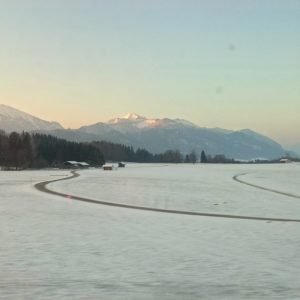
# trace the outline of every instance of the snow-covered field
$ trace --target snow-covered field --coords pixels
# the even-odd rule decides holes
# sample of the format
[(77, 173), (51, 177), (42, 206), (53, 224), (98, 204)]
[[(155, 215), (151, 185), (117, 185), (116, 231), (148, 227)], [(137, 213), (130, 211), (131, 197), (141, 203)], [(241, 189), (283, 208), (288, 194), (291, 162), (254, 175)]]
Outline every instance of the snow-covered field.
[[(62, 178), (69, 175), (68, 171), (50, 170), (46, 171), (0, 172), (0, 299), (211, 299), (300, 299), (300, 223), (245, 220), (168, 214), (127, 209), (85, 203), (39, 192), (33, 187), (36, 182)], [(79, 172), (81, 176), (71, 180), (52, 183), (47, 187), (61, 192), (93, 199), (151, 207), (191, 211), (267, 217), (300, 219), (300, 199), (285, 196), (238, 183), (231, 178), (235, 175), (243, 173), (242, 180), (264, 187), (300, 196), (300, 164), (266, 165), (141, 165), (132, 164), (116, 171), (88, 170)]]
[(238, 174), (243, 174), (240, 179), (272, 189), (278, 189), (284, 192), (292, 192), (300, 197), (300, 164), (278, 165), (221, 165), (198, 165), (193, 166), (189, 165), (130, 165), (125, 169), (120, 169), (114, 172), (107, 172), (96, 170), (90, 170), (81, 173), (81, 177), (73, 180), (50, 184), (49, 189), (93, 199), (141, 206), (181, 210), (231, 214), (281, 218), (300, 218), (300, 199), (291, 198), (246, 186), (234, 181), (232, 177)]

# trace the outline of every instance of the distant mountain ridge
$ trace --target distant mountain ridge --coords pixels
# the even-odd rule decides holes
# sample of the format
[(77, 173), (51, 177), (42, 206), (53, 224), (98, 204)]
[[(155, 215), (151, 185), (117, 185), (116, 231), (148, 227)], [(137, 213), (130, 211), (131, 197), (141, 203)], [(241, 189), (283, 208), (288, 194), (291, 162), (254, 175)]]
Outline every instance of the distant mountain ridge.
[(22, 131), (44, 130), (48, 130), (63, 129), (63, 127), (57, 122), (52, 122), (46, 121), (11, 107), (0, 103), (0, 128), (8, 132), (17, 131), (17, 132)]
[(289, 146), (289, 150), (290, 150), (296, 153), (296, 156), (297, 154), (300, 158), (300, 143), (298, 144), (294, 144), (296, 145)]
[(155, 153), (159, 153), (169, 149), (178, 149), (184, 153), (188, 153), (194, 150), (199, 153), (203, 150), (212, 155), (223, 154), (231, 158), (245, 159), (264, 158), (278, 158), (286, 153), (282, 146), (271, 139), (248, 129), (237, 131), (215, 128), (206, 128), (200, 127), (188, 121), (180, 119), (170, 119), (166, 118), (160, 119), (148, 119), (135, 113), (130, 113), (123, 117), (113, 119), (105, 123), (99, 123), (79, 128), (78, 131), (95, 135), (104, 140), (109, 140), (113, 142), (121, 142), (135, 147), (133, 148), (141, 147), (145, 148)]
[(212, 155), (223, 154), (229, 158), (244, 159), (246, 160), (260, 158), (270, 159), (282, 157), (286, 152), (281, 145), (269, 138), (253, 131), (249, 129), (235, 131), (218, 128), (204, 128), (182, 119), (157, 118), (149, 119), (134, 113), (127, 114), (126, 116), (112, 119), (107, 122), (99, 122), (91, 125), (83, 126), (77, 129), (64, 129), (58, 122), (48, 122), (32, 116), (4, 105), (0, 105), (0, 128), (8, 132), (13, 131), (22, 131), (22, 130), (39, 132), (53, 135), (70, 141), (87, 142), (101, 140), (129, 145), (135, 148), (145, 148), (154, 153), (161, 153), (169, 149), (178, 149), (184, 154), (191, 152), (193, 150), (199, 154), (203, 150)]

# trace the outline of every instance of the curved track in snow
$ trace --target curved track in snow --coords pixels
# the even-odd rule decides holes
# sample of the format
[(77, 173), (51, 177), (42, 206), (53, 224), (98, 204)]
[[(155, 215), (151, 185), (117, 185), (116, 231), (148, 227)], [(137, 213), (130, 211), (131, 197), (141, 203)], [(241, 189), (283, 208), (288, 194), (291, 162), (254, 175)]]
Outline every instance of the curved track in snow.
[[(35, 188), (40, 191), (53, 195), (60, 196), (66, 198), (83, 202), (122, 208), (139, 210), (155, 212), (174, 214), (186, 215), (199, 216), (209, 217), (224, 218), (234, 219), (253, 220), (260, 221), (291, 222), (300, 222), (300, 219), (277, 218), (248, 216), (238, 215), (224, 214), (210, 213), (198, 212), (186, 211), (167, 209), (154, 208), (141, 206), (130, 205), (118, 203), (114, 203), (105, 201), (91, 199), (73, 195), (57, 192), (48, 188), (47, 189), (47, 185), (54, 182), (72, 179), (81, 176), (76, 171), (72, 171), (72, 176), (60, 179), (53, 180), (42, 182), (35, 184)], [(238, 181), (240, 180), (236, 177), (243, 175), (241, 174), (236, 176), (235, 180)]]
[(271, 192), (282, 195), (295, 198), (300, 199), (300, 196), (290, 193), (284, 192), (277, 190), (254, 184), (248, 182), (244, 180), (241, 180), (239, 177), (247, 175), (247, 173), (242, 173), (244, 174), (239, 174), (234, 176), (233, 179), (234, 180), (242, 184), (244, 184), (258, 189)]

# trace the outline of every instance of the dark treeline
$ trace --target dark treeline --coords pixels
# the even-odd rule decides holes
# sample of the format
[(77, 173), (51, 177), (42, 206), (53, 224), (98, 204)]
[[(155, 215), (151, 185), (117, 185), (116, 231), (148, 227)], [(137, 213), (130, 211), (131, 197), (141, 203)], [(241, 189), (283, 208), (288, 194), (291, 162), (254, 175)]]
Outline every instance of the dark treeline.
[(103, 154), (106, 161), (124, 161), (128, 162), (151, 163), (160, 163), (158, 162), (165, 163), (179, 163), (184, 162), (184, 158), (182, 154), (177, 150), (168, 150), (163, 153), (159, 154), (153, 154), (147, 150), (139, 148), (136, 150), (132, 149), (134, 147), (102, 141), (100, 142), (95, 142), (93, 143)]
[(134, 162), (135, 160), (135, 152), (133, 148), (129, 146), (118, 144), (113, 143), (109, 142), (101, 141), (99, 142), (93, 142), (93, 145), (99, 149), (103, 155), (106, 162), (107, 161), (121, 161)]
[(63, 139), (59, 139), (50, 135), (33, 134), (32, 137), (33, 141), (36, 146), (37, 152), (38, 157), (39, 157), (48, 163), (60, 165), (62, 163), (66, 161), (83, 161), (88, 163), (94, 166), (102, 166), (105, 162), (104, 157), (102, 153), (96, 146), (91, 143), (80, 143), (67, 141)]
[(102, 141), (100, 142), (96, 142), (92, 143), (104, 154), (105, 161), (123, 161), (127, 162), (150, 163), (195, 163), (199, 162), (204, 163), (240, 163), (232, 159), (226, 158), (226, 156), (221, 154), (213, 156), (209, 155), (206, 155), (205, 151), (202, 151), (200, 156), (197, 155), (195, 151), (191, 151), (191, 153), (184, 155), (178, 150), (168, 150), (163, 153), (157, 154), (153, 154), (147, 150), (139, 148), (136, 151), (132, 148), (134, 147)]
[(0, 130), (0, 167), (11, 169), (40, 168), (47, 167), (61, 167), (65, 161), (83, 161), (88, 163), (93, 166), (102, 166), (107, 161), (112, 161), (116, 162), (121, 161), (127, 162), (150, 163), (194, 163), (198, 162), (205, 163), (242, 163), (228, 158), (223, 155), (219, 155), (211, 156), (202, 151), (199, 157), (194, 151), (184, 156), (179, 150), (168, 150), (160, 154), (153, 154), (145, 149), (140, 149), (135, 150), (130, 146), (101, 141), (102, 142), (82, 143), (72, 142), (49, 135), (37, 134), (31, 134), (24, 132), (20, 134), (15, 132), (8, 134)]
[(103, 165), (104, 161), (103, 155), (99, 149), (90, 143), (79, 143), (71, 142), (48, 135), (34, 134), (32, 135), (28, 133), (24, 132), (20, 134), (15, 132), (6, 135), (2, 130), (0, 133), (0, 164), (3, 168), (14, 169), (37, 168), (50, 167), (48, 166), (56, 167), (60, 167), (64, 162), (68, 160), (85, 161), (92, 165)]
[(218, 154), (214, 156), (208, 155), (206, 161), (202, 161), (204, 162), (209, 163), (238, 163), (240, 162), (233, 159), (226, 158), (226, 156), (221, 154)]
[(168, 150), (163, 153), (159, 154), (153, 154), (147, 150), (139, 148), (136, 151), (132, 148), (134, 147), (102, 141), (100, 142), (94, 142), (93, 145), (100, 149), (103, 154), (106, 161), (124, 161), (128, 162), (149, 163), (195, 163), (199, 162), (204, 163), (238, 163), (232, 159), (228, 159), (223, 155), (214, 155), (216, 156), (207, 155), (203, 150), (199, 158), (195, 151), (191, 151), (191, 153), (184, 155), (178, 150)]
[(194, 151), (184, 157), (178, 150), (168, 150), (160, 154), (153, 154), (145, 149), (140, 149), (135, 150), (129, 146), (102, 141), (101, 142), (83, 143), (70, 142), (50, 135), (38, 134), (31, 134), (24, 132), (20, 134), (15, 132), (8, 134), (0, 130), (0, 166), (6, 169), (21, 169), (32, 168), (55, 167), (61, 167), (65, 161), (83, 161), (88, 163), (93, 166), (101, 166), (107, 161), (119, 161), (149, 163), (196, 163), (199, 159)]
[(20, 133), (13, 132), (8, 135), (4, 132), (0, 130), (0, 166), (6, 169), (21, 169), (32, 168), (55, 167), (61, 167), (65, 161), (83, 161), (88, 163), (93, 166), (101, 166), (107, 161), (119, 161), (149, 163), (155, 162), (166, 163), (195, 163), (198, 159), (194, 151), (184, 157), (178, 150), (168, 150), (160, 154), (153, 154), (145, 149), (140, 149), (135, 150), (129, 146), (102, 141), (101, 142), (83, 143), (70, 142), (50, 135), (38, 134), (30, 134), (26, 132)]

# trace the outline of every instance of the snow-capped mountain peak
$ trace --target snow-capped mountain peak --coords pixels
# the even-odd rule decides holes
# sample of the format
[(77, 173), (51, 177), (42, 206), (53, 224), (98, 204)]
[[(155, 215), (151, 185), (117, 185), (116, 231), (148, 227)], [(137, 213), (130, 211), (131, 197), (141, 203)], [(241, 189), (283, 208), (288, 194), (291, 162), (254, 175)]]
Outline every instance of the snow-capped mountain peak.
[(28, 119), (28, 115), (25, 113), (21, 111), (6, 105), (2, 104), (0, 104), (0, 116), (2, 117), (17, 118), (21, 118)]
[(128, 129), (132, 129), (139, 128), (139, 129), (146, 128), (156, 128), (160, 127), (163, 128), (167, 128), (179, 126), (186, 126), (193, 127), (197, 126), (188, 121), (182, 119), (156, 118), (147, 118), (142, 116), (135, 113), (129, 113), (124, 116), (120, 118), (115, 118), (111, 120), (106, 123), (113, 126), (117, 126), (119, 128), (123, 131), (128, 131)]
[(129, 113), (125, 115), (125, 117), (124, 115), (122, 119), (133, 120), (140, 120), (138, 119), (142, 120), (143, 119), (144, 121), (145, 117), (143, 117), (135, 113)]
[(112, 119), (108, 121), (108, 124), (113, 124), (133, 122), (136, 123), (136, 122), (145, 121), (146, 119), (146, 118), (139, 115), (135, 113), (129, 113), (125, 115), (125, 116)]
[(46, 121), (19, 110), (3, 104), (0, 104), (0, 129), (4, 130), (7, 132), (18, 131), (16, 132), (24, 131), (43, 130), (47, 130), (62, 129), (63, 128), (59, 123)]

